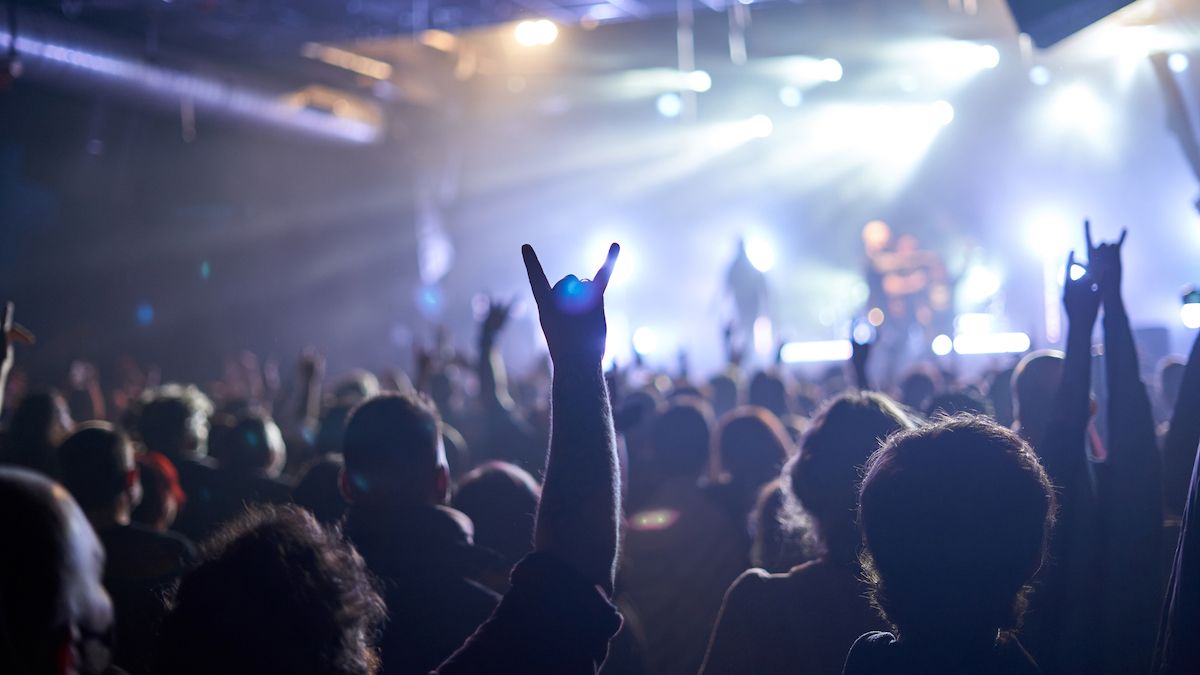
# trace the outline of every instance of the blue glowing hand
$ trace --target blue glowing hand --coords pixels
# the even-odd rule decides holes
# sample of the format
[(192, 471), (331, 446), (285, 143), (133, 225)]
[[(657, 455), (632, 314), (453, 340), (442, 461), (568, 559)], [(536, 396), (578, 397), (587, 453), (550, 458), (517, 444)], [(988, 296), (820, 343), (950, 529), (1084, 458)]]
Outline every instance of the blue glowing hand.
[(581, 360), (599, 365), (603, 357), (607, 330), (604, 311), (604, 295), (620, 250), (619, 244), (612, 243), (606, 260), (593, 280), (580, 279), (570, 274), (551, 287), (534, 249), (528, 243), (521, 248), (531, 289), (538, 308), (540, 322), (553, 361), (557, 364), (569, 360)]

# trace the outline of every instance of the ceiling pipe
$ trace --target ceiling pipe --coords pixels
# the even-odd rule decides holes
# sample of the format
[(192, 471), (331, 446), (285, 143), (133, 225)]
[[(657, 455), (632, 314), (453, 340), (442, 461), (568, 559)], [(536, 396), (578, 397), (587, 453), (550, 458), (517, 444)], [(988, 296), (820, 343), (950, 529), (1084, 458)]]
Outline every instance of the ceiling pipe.
[[(15, 52), (20, 64), (20, 77), (57, 87), (123, 97), (135, 103), (174, 112), (190, 106), (198, 114), (251, 123), (266, 128), (347, 144), (372, 144), (383, 138), (382, 117), (378, 106), (347, 93), (337, 100), (345, 104), (326, 111), (303, 104), (295, 92), (270, 90), (200, 63), (186, 69), (150, 62), (123, 43), (54, 18), (19, 9), (16, 14)], [(10, 14), (0, 13), (0, 54), (12, 54), (14, 43)]]

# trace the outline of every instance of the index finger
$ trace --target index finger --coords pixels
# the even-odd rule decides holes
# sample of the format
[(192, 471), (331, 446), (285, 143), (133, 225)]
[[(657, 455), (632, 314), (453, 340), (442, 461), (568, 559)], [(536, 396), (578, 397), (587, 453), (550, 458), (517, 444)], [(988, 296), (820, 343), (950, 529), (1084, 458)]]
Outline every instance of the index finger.
[(536, 302), (540, 303), (551, 294), (551, 288), (538, 257), (531, 245), (525, 243), (522, 247), (522, 253), (530, 286)]
[(2, 330), (5, 336), (12, 329), (13, 323), (13, 317), (15, 310), (15, 306), (13, 302), (9, 301), (5, 303), (2, 320), (0, 323), (0, 330)]
[(1119, 239), (1116, 245), (1119, 249), (1124, 243), (1128, 232), (1127, 228), (1123, 228)]
[(1090, 255), (1095, 249), (1091, 233), (1090, 219), (1085, 219), (1084, 225), (1085, 229), (1085, 234), (1086, 242), (1089, 253), (1089, 258), (1090, 260)]
[(608, 285), (612, 275), (614, 267), (620, 251), (620, 245), (614, 242), (610, 247), (607, 256), (606, 261), (594, 277), (593, 282), (598, 285), (600, 293), (604, 293)]

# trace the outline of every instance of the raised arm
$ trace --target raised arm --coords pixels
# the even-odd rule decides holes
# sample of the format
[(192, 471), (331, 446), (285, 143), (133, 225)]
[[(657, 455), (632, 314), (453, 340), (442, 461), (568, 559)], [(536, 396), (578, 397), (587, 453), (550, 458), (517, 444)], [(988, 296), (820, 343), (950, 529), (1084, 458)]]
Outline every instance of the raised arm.
[(612, 594), (618, 537), (619, 483), (611, 409), (601, 365), (606, 335), (603, 296), (620, 248), (614, 243), (605, 263), (592, 282), (569, 276), (551, 287), (531, 246), (523, 247), (524, 260), (554, 367), (550, 451), (536, 522), (535, 551), (513, 568), (511, 587), (492, 616), (437, 672), (441, 675), (479, 675), (509, 673), (593, 675), (606, 658), (608, 642), (622, 624), (619, 614), (606, 597)]
[(1090, 415), (1091, 363), (1092, 335), (1100, 307), (1100, 295), (1090, 270), (1076, 278), (1072, 278), (1072, 269), (1079, 267), (1072, 251), (1068, 258), (1066, 276), (1064, 283), (1064, 304), (1068, 320), (1068, 330), (1062, 377), (1046, 437), (1036, 448), (1051, 478), (1060, 488), (1068, 489), (1086, 478), (1087, 461), (1084, 440)]
[(1125, 232), (1117, 243), (1092, 246), (1089, 226), (1088, 240), (1092, 270), (1100, 290), (1104, 307), (1105, 361), (1108, 380), (1108, 452), (1105, 490), (1101, 491), (1101, 503), (1108, 523), (1106, 573), (1108, 579), (1122, 579), (1105, 593), (1108, 619), (1105, 662), (1119, 672), (1139, 671), (1150, 661), (1155, 641), (1155, 623), (1161, 603), (1162, 497), (1161, 470), (1150, 399), (1139, 374), (1137, 351), (1121, 295), (1121, 248), (1125, 239)]
[(1187, 498), (1188, 488), (1200, 441), (1200, 370), (1200, 334), (1197, 334), (1185, 368), (1180, 389), (1163, 447), (1165, 502), (1171, 513), (1182, 514)]
[(491, 300), (489, 304), (488, 312), (480, 325), (479, 346), (479, 354), (476, 369), (479, 380), (480, 396), (486, 408), (491, 409), (498, 408), (507, 411), (511, 410), (513, 404), (507, 388), (507, 379), (502, 358), (495, 346), (500, 332), (507, 322), (512, 305)]
[(4, 395), (7, 384), (7, 379), (14, 361), (13, 345), (17, 343), (30, 344), (34, 343), (34, 337), (29, 331), (14, 320), (15, 306), (11, 301), (4, 304), (3, 316), (0, 320), (0, 412), (3, 412)]
[(606, 340), (604, 294), (620, 249), (613, 243), (604, 265), (590, 282), (569, 275), (551, 287), (533, 248), (527, 245), (522, 250), (529, 280), (553, 364), (550, 450), (535, 531), (535, 550), (550, 553), (573, 566), (588, 580), (611, 594), (618, 543), (619, 507), (618, 468), (610, 403), (601, 364)]

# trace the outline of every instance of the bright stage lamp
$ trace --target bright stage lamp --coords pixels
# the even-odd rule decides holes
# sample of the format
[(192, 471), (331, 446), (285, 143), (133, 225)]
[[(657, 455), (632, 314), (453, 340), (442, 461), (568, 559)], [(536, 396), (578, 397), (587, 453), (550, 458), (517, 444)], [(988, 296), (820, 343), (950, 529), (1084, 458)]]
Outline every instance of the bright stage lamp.
[(536, 20), (527, 20), (519, 22), (514, 29), (514, 36), (519, 45), (530, 47), (550, 45), (555, 41), (558, 35), (558, 28), (554, 23), (546, 19), (538, 19)]

